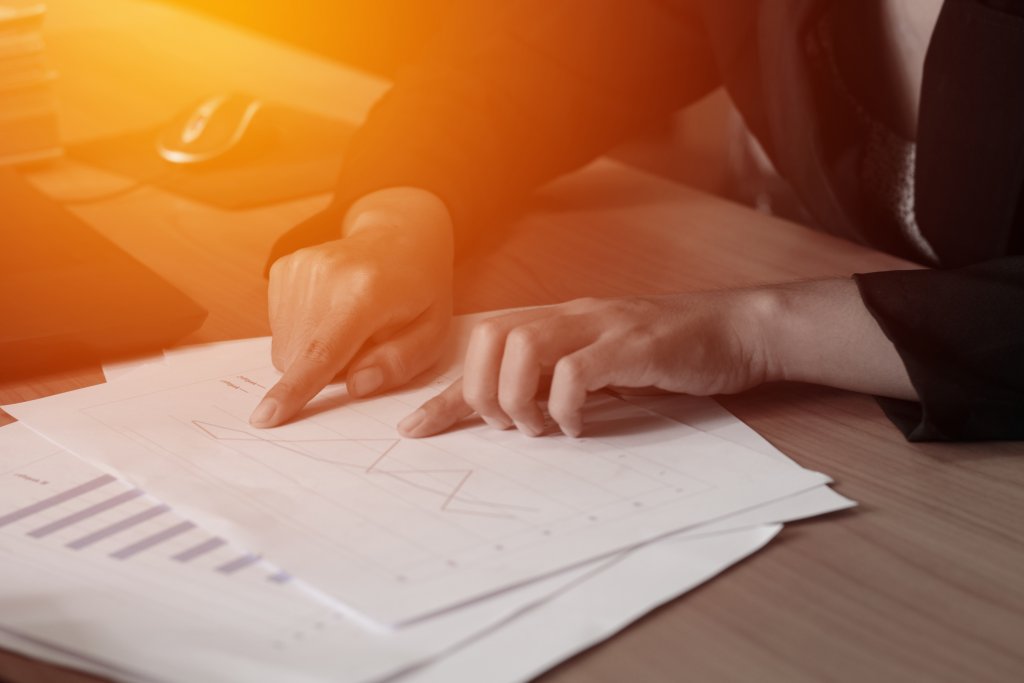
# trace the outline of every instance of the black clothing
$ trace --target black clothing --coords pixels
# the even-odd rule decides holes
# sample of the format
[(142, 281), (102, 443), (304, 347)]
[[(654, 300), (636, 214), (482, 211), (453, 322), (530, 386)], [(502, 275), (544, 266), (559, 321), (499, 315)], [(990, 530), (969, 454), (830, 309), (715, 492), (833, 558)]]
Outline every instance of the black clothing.
[[(441, 39), (430, 57), (401, 77), (376, 107), (348, 150), (333, 209), (282, 240), (277, 254), (334, 235), (324, 229), (355, 199), (373, 190), (401, 185), (422, 187), (443, 198), (454, 219), (458, 249), (465, 251), (474, 231), (543, 182), (580, 166), (643, 127), (723, 84), (781, 175), (792, 185), (819, 227), (905, 257), (922, 259), (909, 242), (868, 209), (857, 172), (865, 144), (840, 100), (830, 95), (808, 46), (808, 31), (835, 0), (521, 0), (502, 4), (501, 16), (475, 17), (476, 24)], [(885, 408), (910, 439), (1020, 439), (1024, 431), (1024, 2), (1013, 0), (946, 0), (928, 51), (920, 103), (914, 187), (916, 222), (940, 269), (857, 275), (862, 298), (903, 358), (922, 403), (884, 402)]]

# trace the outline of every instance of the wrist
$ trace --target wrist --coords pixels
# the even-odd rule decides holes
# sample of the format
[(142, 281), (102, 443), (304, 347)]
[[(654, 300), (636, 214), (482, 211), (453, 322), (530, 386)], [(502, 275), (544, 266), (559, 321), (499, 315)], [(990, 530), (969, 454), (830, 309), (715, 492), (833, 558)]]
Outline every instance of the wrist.
[[(779, 284), (757, 290), (758, 303), (756, 307), (766, 370), (766, 381), (789, 381), (819, 383), (827, 373), (827, 364), (839, 361), (829, 351), (832, 345), (824, 343), (826, 338), (839, 331), (822, 329), (829, 326), (841, 327), (843, 315), (840, 310), (846, 308), (848, 290), (855, 287), (850, 279), (836, 279)], [(837, 314), (840, 319), (832, 321)]]
[(427, 231), (450, 240), (452, 236), (452, 220), (446, 205), (438, 196), (426, 190), (412, 187), (393, 187), (372, 192), (355, 201), (348, 209), (342, 222), (342, 237), (348, 237), (365, 231), (390, 226), (423, 232)]
[(783, 342), (778, 321), (783, 304), (782, 298), (773, 287), (748, 288), (662, 295), (670, 304), (663, 319), (668, 324), (666, 335), (672, 340), (669, 346), (674, 349), (683, 348), (693, 341), (689, 338), (696, 332), (714, 341), (714, 352), (722, 355), (723, 362), (730, 372), (738, 373), (748, 379), (742, 382), (745, 388), (766, 382), (784, 379), (783, 359), (777, 348)]
[(372, 252), (380, 252), (380, 257), (397, 257), (401, 255), (429, 269), (440, 268), (443, 272), (438, 274), (450, 278), (454, 260), (454, 236), (451, 218), (446, 206), (440, 198), (428, 191), (410, 187), (396, 187), (373, 192), (362, 197), (351, 205), (342, 222), (341, 238), (352, 244), (361, 243)]
[(806, 327), (806, 292), (802, 291), (800, 284), (793, 285), (777, 285), (756, 289), (753, 298), (755, 302), (752, 306), (757, 323), (758, 336), (765, 370), (765, 382), (789, 381), (801, 381), (803, 377), (801, 351), (806, 340), (810, 338), (809, 331)]
[(759, 287), (733, 291), (735, 302), (732, 315), (732, 325), (743, 344), (745, 362), (760, 382), (782, 381), (789, 378), (791, 359), (787, 352), (788, 336), (791, 331), (784, 318), (790, 314), (791, 303), (784, 289), (777, 287)]

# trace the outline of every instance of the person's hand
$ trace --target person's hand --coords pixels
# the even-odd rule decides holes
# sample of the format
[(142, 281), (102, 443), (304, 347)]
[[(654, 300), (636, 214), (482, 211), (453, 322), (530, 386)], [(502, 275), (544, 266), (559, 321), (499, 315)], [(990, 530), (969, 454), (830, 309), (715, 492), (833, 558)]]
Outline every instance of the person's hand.
[(419, 437), (439, 433), (475, 411), (491, 426), (502, 428), (514, 426), (534, 437), (544, 431), (545, 420), (539, 402), (539, 389), (550, 374), (547, 411), (564, 433), (577, 437), (583, 429), (581, 412), (588, 393), (607, 387), (653, 388), (696, 395), (740, 392), (766, 380), (769, 370), (761, 338), (761, 306), (756, 290), (598, 300), (584, 299), (546, 308), (523, 311), (486, 320), (473, 329), (462, 378), (401, 422), (399, 429), (406, 436)]
[(350, 395), (363, 397), (397, 387), (429, 368), (440, 354), (452, 317), (452, 230), (450, 216), (441, 200), (426, 191), (409, 188), (393, 188), (368, 195), (354, 204), (339, 229), (340, 239), (283, 256), (270, 268), (269, 305), (273, 363), (283, 374), (253, 413), (249, 421), (256, 427), (274, 427), (293, 417), (330, 382), (344, 372)]
[(506, 429), (514, 424), (527, 434), (540, 435), (545, 423), (538, 400), (543, 378), (551, 376), (547, 410), (564, 433), (576, 436), (583, 430), (581, 410), (588, 393), (605, 387), (658, 389), (694, 395), (736, 393), (766, 381), (789, 380), (812, 383), (907, 400), (919, 399), (899, 353), (865, 306), (853, 280), (844, 278), (775, 285), (763, 288), (605, 300), (584, 299), (548, 308), (514, 313), (485, 321), (474, 329), (466, 357), (463, 377), (402, 421), (398, 428), (405, 436), (418, 437), (439, 433), (475, 411), (491, 425)]

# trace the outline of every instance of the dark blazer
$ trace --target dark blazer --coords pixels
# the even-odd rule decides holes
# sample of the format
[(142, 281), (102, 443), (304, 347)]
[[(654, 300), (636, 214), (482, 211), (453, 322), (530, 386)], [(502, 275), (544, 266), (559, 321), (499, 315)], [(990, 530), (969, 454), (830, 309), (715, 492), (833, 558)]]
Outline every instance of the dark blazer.
[[(546, 180), (578, 167), (647, 125), (723, 84), (782, 176), (790, 183), (819, 227), (906, 257), (918, 257), (902, 237), (866, 209), (861, 191), (847, 170), (863, 142), (835, 102), (822, 97), (827, 88), (807, 51), (807, 28), (834, 0), (520, 0), (507, 3), (476, 3), (440, 37), (431, 53), (397, 80), (393, 89), (379, 102), (349, 149), (332, 208), (283, 237), (273, 256), (336, 236), (338, 218), (353, 200), (370, 191), (396, 185), (420, 186), (441, 196), (453, 215), (459, 252), (468, 251), (475, 233)], [(898, 350), (922, 401), (882, 403), (910, 439), (1015, 439), (1024, 437), (1024, 0), (946, 0), (928, 51), (919, 114), (914, 193), (917, 223), (938, 257), (937, 269), (860, 275), (857, 279), (865, 303)]]

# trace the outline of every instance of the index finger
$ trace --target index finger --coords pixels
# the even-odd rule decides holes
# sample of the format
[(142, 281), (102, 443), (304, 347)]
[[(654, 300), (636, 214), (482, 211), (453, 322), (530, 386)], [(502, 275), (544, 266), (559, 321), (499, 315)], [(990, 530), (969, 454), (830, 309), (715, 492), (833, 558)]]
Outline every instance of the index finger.
[(333, 325), (329, 328), (317, 330), (311, 339), (285, 370), (280, 380), (270, 388), (250, 417), (250, 425), (260, 428), (275, 427), (294, 417), (303, 407), (337, 376), (364, 343), (369, 335), (363, 332), (354, 337), (342, 334), (342, 328), (359, 329), (358, 325)]
[(473, 414), (473, 409), (465, 402), (463, 394), (463, 382), (460, 378), (447, 387), (443, 391), (426, 402), (419, 408), (400, 422), (398, 426), (399, 432), (404, 436), (416, 438), (434, 435), (446, 430), (460, 420)]

